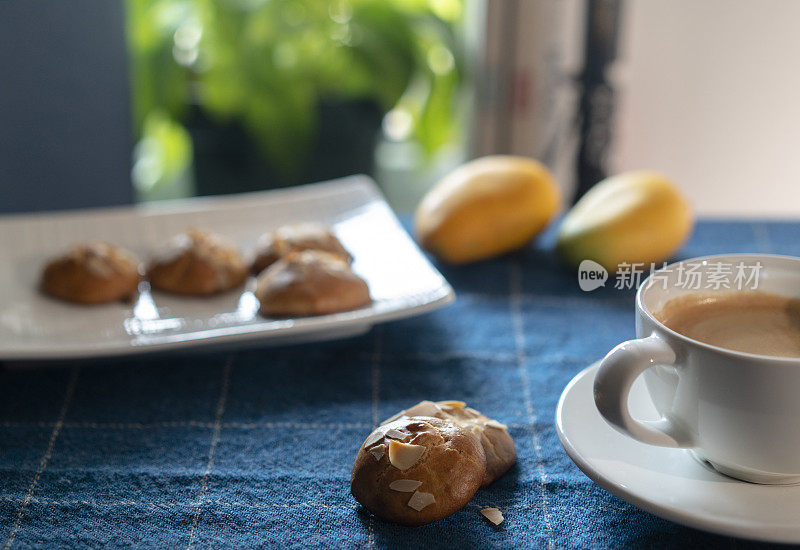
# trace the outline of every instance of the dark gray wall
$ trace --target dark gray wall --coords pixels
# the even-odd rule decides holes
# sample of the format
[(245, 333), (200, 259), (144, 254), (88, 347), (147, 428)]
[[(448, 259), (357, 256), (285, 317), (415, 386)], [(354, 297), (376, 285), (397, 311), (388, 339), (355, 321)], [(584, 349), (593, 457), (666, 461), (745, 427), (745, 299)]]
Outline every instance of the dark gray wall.
[(133, 196), (130, 180), (131, 139), (128, 65), (124, 29), (124, 0), (0, 0), (0, 212), (47, 210), (129, 203)]

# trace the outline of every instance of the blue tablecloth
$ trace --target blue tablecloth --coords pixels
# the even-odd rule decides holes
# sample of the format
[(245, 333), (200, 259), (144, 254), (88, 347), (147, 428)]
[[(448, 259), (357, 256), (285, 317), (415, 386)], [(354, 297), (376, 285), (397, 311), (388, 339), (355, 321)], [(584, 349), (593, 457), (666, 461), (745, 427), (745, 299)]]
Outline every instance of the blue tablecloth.
[[(459, 296), (455, 304), (430, 315), (379, 326), (366, 336), (339, 342), (288, 347), (89, 361), (33, 370), (6, 368), (0, 375), (0, 545), (15, 547), (138, 546), (214, 548), (247, 546), (406, 547), (673, 547), (696, 546), (745, 547), (750, 543), (688, 529), (647, 514), (610, 495), (583, 475), (564, 453), (554, 429), (554, 410), (565, 383), (617, 343), (634, 335), (633, 292), (604, 288), (588, 294), (579, 290), (575, 273), (560, 266), (552, 256), (552, 230), (534, 246), (504, 258), (465, 267), (441, 267)], [(423, 399), (460, 399), (509, 426), (518, 448), (518, 465), (491, 487), (478, 491), (471, 505), (441, 522), (418, 528), (401, 527), (371, 517), (349, 495), (349, 479), (355, 451), (376, 422)], [(772, 252), (800, 255), (800, 223), (702, 222), (680, 257), (726, 252)], [(476, 511), (487, 504), (501, 508), (507, 520), (498, 528), (490, 527)]]

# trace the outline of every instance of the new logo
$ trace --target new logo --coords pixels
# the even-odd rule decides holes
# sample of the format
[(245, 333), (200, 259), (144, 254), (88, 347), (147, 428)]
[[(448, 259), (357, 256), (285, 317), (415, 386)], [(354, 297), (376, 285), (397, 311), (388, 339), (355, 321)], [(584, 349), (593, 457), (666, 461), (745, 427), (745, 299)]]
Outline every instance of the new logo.
[(586, 259), (580, 262), (578, 269), (578, 279), (579, 287), (584, 291), (592, 291), (602, 286), (604, 286), (608, 278), (608, 272), (603, 266), (592, 260)]

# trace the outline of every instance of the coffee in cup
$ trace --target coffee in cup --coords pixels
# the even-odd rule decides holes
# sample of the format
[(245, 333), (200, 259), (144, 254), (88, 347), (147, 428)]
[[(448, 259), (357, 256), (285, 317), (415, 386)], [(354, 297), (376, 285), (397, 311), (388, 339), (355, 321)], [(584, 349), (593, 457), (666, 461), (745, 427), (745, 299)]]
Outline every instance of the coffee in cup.
[[(656, 270), (640, 287), (636, 296), (636, 339), (619, 344), (601, 361), (594, 379), (594, 398), (598, 411), (614, 428), (639, 441), (653, 445), (683, 448), (724, 474), (747, 481), (771, 484), (799, 484), (800, 480), (800, 359), (799, 346), (800, 258), (774, 255), (731, 254), (690, 259)], [(641, 375), (660, 420), (647, 421), (633, 417), (627, 405), (632, 384)], [(757, 273), (749, 285), (715, 285), (722, 266), (725, 272)]]
[(672, 298), (658, 311), (654, 313), (655, 318), (672, 330), (695, 340), (731, 350), (754, 354), (781, 357), (800, 357), (800, 299), (762, 291), (744, 290), (707, 293), (691, 293)]

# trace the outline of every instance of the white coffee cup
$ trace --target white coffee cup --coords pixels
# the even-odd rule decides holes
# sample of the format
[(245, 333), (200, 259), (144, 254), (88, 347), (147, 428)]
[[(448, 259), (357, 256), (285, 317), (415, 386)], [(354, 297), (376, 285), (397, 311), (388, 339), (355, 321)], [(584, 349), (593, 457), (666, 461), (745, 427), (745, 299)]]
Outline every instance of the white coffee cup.
[[(800, 484), (800, 359), (758, 355), (724, 349), (688, 338), (663, 325), (653, 315), (670, 299), (685, 293), (737, 291), (733, 273), (740, 273), (739, 265), (756, 273), (757, 289), (800, 298), (800, 258), (774, 255), (741, 254), (702, 257), (676, 263), (654, 272), (640, 287), (636, 296), (636, 339), (619, 344), (602, 360), (594, 381), (594, 399), (599, 412), (616, 429), (642, 442), (654, 445), (686, 448), (724, 474), (754, 483), (777, 484)], [(661, 418), (657, 421), (641, 421), (632, 417), (628, 408), (628, 396), (633, 383), (643, 372), (648, 392)], [(733, 267), (729, 287), (710, 288), (686, 288), (687, 269), (705, 276), (707, 282), (725, 264)], [(752, 278), (744, 289), (754, 289)]]

